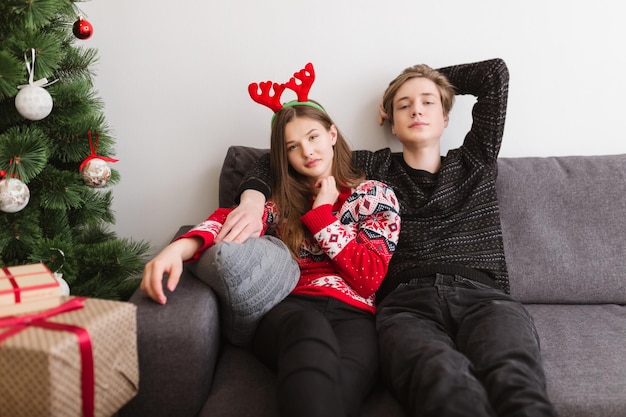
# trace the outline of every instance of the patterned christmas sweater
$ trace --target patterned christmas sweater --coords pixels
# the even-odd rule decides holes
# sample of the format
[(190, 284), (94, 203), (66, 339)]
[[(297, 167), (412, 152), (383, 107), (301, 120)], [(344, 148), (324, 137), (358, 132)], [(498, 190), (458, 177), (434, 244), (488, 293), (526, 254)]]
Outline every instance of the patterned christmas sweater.
[[(407, 165), (401, 153), (394, 153), (387, 149), (376, 151), (357, 151), (353, 153), (355, 165), (364, 169), (368, 178), (384, 182), (393, 188), (399, 200), (402, 214), (402, 233), (388, 273), (377, 294), (378, 302), (400, 284), (414, 278), (440, 273), (456, 274), (509, 291), (509, 285), (496, 190), (497, 161), (504, 130), (507, 103), (509, 74), (506, 64), (500, 58), (486, 61), (447, 67), (439, 70), (450, 80), (458, 95), (470, 94), (477, 98), (472, 113), (472, 125), (461, 146), (448, 152), (441, 160), (441, 166), (437, 174), (415, 169)], [(269, 194), (269, 159), (263, 156), (242, 184), (239, 191), (250, 188)]]
[[(400, 231), (399, 204), (393, 191), (389, 186), (377, 181), (365, 181), (353, 189), (343, 189), (334, 205), (326, 204), (310, 210), (302, 216), (301, 220), (313, 236), (304, 240), (300, 250), (298, 262), (301, 272), (299, 280), (292, 293), (297, 294), (333, 297), (350, 305), (373, 313), (375, 309), (375, 294), (387, 272), (389, 263), (396, 248)], [(200, 237), (203, 243), (190, 261), (197, 260), (201, 253), (211, 246), (231, 209), (220, 208), (201, 223), (179, 238)], [(280, 238), (280, 219), (276, 205), (270, 201), (265, 205), (263, 233), (275, 233)]]

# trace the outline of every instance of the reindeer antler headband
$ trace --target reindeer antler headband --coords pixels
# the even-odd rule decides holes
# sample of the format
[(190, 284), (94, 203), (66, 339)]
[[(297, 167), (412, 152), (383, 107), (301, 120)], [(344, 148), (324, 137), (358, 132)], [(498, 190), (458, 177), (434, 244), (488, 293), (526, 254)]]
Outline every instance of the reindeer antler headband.
[[(271, 109), (275, 114), (284, 107), (292, 107), (298, 105), (307, 105), (318, 109), (324, 112), (326, 111), (318, 104), (309, 100), (308, 95), (311, 87), (315, 79), (315, 73), (312, 63), (307, 63), (303, 69), (295, 73), (293, 77), (286, 83), (280, 84), (271, 81), (256, 83), (251, 83), (248, 87), (249, 94), (254, 101)], [(297, 94), (297, 99), (286, 103), (281, 103), (280, 98), (286, 87)], [(300, 80), (300, 84), (295, 80)]]

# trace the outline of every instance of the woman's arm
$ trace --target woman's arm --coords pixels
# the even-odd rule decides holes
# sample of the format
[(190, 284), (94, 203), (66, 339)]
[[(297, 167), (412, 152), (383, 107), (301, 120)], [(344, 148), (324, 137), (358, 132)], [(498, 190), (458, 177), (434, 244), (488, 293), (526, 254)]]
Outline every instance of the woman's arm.
[(153, 300), (161, 304), (165, 304), (167, 299), (163, 291), (162, 282), (165, 274), (169, 275), (167, 281), (167, 287), (169, 291), (174, 291), (177, 286), (181, 276), (184, 262), (197, 259), (201, 253), (214, 243), (214, 238), (230, 210), (221, 208), (212, 213), (207, 219), (186, 233), (178, 237), (145, 265), (140, 288)]
[(203, 241), (196, 237), (181, 239), (171, 243), (167, 246), (155, 257), (145, 265), (142, 280), (139, 288), (155, 301), (161, 304), (165, 304), (167, 300), (163, 290), (162, 283), (164, 275), (168, 273), (167, 287), (169, 291), (174, 291), (178, 284), (183, 270), (183, 262), (187, 259), (191, 258), (201, 245)]
[(201, 243), (200, 247), (193, 253), (191, 257), (186, 258), (185, 261), (196, 261), (203, 252), (214, 244), (216, 243), (215, 238), (221, 230), (225, 222), (227, 217), (233, 209), (223, 208), (219, 208), (202, 222), (194, 227), (184, 234), (175, 238), (177, 240), (195, 237), (200, 239)]
[[(362, 297), (367, 298), (376, 292), (385, 276), (399, 237), (400, 227), (399, 205), (393, 190), (384, 184), (374, 181), (366, 181), (360, 185), (344, 204), (339, 215), (341, 221), (331, 213), (332, 208), (330, 204), (320, 206), (303, 215), (302, 220), (312, 233), (320, 246), (333, 262), (342, 278)], [(356, 233), (349, 225), (356, 223)]]

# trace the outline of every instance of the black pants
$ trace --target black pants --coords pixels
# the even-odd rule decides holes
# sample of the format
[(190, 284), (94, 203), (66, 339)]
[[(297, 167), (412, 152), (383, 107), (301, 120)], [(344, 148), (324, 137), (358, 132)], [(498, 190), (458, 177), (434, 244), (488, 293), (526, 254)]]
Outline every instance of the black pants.
[(377, 379), (379, 362), (375, 323), (373, 315), (348, 305), (334, 298), (290, 295), (265, 315), (258, 327), (253, 345), (254, 352), (262, 361), (277, 371), (277, 392), (280, 415), (286, 417), (307, 417), (358, 416), (361, 405)]
[(406, 405), (410, 416), (436, 417), (466, 416), (531, 417), (556, 416), (555, 412), (546, 395), (545, 381), (540, 354), (538, 336), (531, 317), (522, 305), (503, 292), (459, 276), (439, 275), (431, 278), (416, 279), (407, 284), (402, 284), (382, 301), (377, 313), (377, 323), (381, 355), (381, 370), (383, 378), (395, 395)]

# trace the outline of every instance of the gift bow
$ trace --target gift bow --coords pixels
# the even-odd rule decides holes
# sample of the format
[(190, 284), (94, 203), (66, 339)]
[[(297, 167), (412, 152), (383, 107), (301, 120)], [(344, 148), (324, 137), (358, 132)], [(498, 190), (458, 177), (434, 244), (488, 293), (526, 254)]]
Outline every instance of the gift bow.
[(86, 329), (77, 326), (66, 324), (45, 321), (49, 318), (67, 312), (83, 308), (83, 301), (87, 298), (83, 297), (74, 297), (57, 307), (36, 313), (0, 318), (0, 328), (5, 327), (11, 327), (6, 331), (0, 334), (0, 344), (5, 340), (14, 335), (26, 329), (30, 326), (40, 327), (52, 330), (73, 332), (78, 337), (81, 360), (82, 409), (84, 417), (93, 417), (95, 412), (95, 377), (93, 353), (90, 335)]

